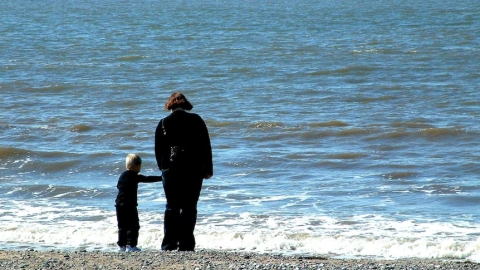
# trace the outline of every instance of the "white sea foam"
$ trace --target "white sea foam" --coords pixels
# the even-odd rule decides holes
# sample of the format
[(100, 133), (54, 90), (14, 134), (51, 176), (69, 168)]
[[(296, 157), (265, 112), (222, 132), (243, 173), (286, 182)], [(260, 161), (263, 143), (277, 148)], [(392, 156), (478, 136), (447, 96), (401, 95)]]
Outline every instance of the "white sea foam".
[[(399, 221), (379, 216), (368, 215), (356, 216), (341, 220), (326, 216), (282, 217), (245, 213), (238, 215), (228, 216), (223, 214), (199, 217), (196, 229), (197, 248), (206, 249), (293, 254), (324, 255), (335, 257), (422, 258), (465, 259), (480, 261), (480, 241), (478, 224), (431, 222), (417, 222), (410, 220)], [(60, 248), (65, 249), (78, 249), (114, 251), (116, 247), (117, 231), (115, 213), (95, 208), (69, 206), (64, 203), (49, 206), (40, 204), (33, 205), (2, 201), (3, 207), (0, 211), (0, 242), (5, 246), (17, 246), (44, 249)], [(140, 211), (141, 226), (139, 244), (145, 249), (160, 249), (160, 244), (163, 237), (163, 213)]]

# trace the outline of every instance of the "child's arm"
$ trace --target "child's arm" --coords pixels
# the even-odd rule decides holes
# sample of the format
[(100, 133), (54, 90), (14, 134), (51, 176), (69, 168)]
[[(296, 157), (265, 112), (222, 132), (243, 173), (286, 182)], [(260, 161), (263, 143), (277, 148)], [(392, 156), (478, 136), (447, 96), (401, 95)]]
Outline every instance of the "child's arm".
[(162, 181), (162, 177), (160, 176), (145, 176), (141, 174), (138, 174), (137, 178), (138, 180), (138, 182), (150, 183), (154, 182), (158, 182)]

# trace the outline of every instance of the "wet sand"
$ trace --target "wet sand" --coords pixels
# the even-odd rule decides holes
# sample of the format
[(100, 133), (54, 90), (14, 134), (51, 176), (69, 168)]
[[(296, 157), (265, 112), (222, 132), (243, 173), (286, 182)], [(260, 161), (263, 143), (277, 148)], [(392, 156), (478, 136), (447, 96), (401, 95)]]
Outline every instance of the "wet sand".
[(238, 269), (343, 269), (454, 269), (480, 269), (480, 264), (466, 261), (451, 261), (420, 259), (381, 260), (359, 259), (334, 259), (326, 257), (288, 256), (220, 251), (173, 252), (153, 251), (144, 251), (136, 253), (129, 253), (77, 251), (45, 251), (27, 250), (23, 251), (7, 250), (0, 250), (0, 269), (23, 269), (27, 270), (32, 269), (38, 270), (43, 269), (129, 269)]

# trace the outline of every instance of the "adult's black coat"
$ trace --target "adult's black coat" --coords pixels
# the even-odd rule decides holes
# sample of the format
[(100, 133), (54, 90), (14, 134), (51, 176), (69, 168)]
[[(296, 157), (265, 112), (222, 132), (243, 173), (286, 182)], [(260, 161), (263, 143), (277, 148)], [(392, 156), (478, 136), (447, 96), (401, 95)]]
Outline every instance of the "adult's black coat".
[[(212, 150), (208, 130), (204, 121), (199, 115), (181, 110), (176, 110), (160, 121), (156, 129), (155, 136), (155, 154), (158, 166), (160, 170), (186, 170), (191, 174), (198, 174), (203, 178), (207, 175), (213, 175), (213, 171)], [(172, 146), (177, 146), (183, 152), (178, 155), (185, 155), (178, 160), (172, 159)]]

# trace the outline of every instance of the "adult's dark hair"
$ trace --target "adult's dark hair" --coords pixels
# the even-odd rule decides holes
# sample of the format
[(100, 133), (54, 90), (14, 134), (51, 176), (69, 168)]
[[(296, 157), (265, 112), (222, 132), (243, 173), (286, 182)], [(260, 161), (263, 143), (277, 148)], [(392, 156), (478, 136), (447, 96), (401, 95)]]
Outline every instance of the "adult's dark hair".
[(165, 108), (167, 110), (175, 110), (175, 109), (180, 107), (181, 108), (188, 111), (194, 108), (193, 107), (193, 106), (186, 98), (182, 93), (173, 93), (167, 102), (166, 101)]

